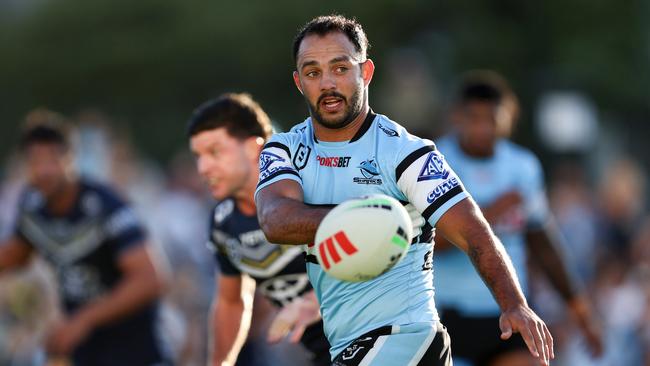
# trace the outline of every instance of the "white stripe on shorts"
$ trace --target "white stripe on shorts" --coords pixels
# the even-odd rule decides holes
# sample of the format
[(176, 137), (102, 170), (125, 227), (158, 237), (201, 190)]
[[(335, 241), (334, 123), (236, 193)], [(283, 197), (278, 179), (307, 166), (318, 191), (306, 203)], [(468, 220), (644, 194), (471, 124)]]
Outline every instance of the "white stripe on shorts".
[(430, 346), (437, 332), (437, 326), (432, 328), (428, 336), (414, 356), (408, 364), (408, 366), (416, 366)]
[(388, 339), (389, 335), (382, 335), (384, 336), (379, 336), (375, 342), (372, 348), (359, 364), (359, 366), (369, 366), (370, 364), (375, 358), (386, 341)]

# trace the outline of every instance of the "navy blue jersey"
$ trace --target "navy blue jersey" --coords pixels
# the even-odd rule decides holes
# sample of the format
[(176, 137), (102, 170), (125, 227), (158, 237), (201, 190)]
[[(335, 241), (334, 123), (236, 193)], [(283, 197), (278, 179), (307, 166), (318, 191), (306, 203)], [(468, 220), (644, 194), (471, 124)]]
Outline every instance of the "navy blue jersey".
[[(233, 199), (225, 199), (217, 204), (212, 213), (208, 246), (213, 251), (221, 273), (226, 276), (239, 276), (243, 273), (249, 275), (255, 279), (258, 288), (263, 295), (277, 306), (283, 306), (312, 289), (307, 276), (304, 258), (301, 247), (272, 244), (267, 241), (264, 234), (260, 228), (256, 215), (250, 216), (244, 215), (237, 207)], [(329, 345), (322, 331), (322, 324), (317, 324), (306, 330), (301, 342), (318, 357), (324, 351), (327, 358)]]
[[(79, 192), (71, 210), (65, 215), (53, 215), (48, 211), (43, 196), (36, 190), (29, 187), (24, 191), (20, 202), (19, 215), (16, 225), (15, 234), (31, 246), (52, 265), (56, 273), (64, 309), (67, 314), (72, 314), (85, 304), (109, 292), (119, 283), (123, 276), (118, 265), (119, 257), (130, 249), (145, 244), (146, 234), (142, 225), (131, 208), (106, 186), (81, 179), (79, 183)], [(155, 328), (157, 321), (157, 304), (152, 304), (115, 323), (97, 328), (75, 352), (75, 365), (151, 365), (160, 363), (162, 359)]]

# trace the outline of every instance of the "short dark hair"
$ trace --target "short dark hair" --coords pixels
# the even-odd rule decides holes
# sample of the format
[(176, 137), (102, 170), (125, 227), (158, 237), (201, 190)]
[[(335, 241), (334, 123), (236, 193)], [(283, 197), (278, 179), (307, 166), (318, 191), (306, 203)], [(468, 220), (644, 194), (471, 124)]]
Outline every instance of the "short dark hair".
[(71, 127), (63, 116), (55, 112), (42, 108), (38, 108), (28, 113), (26, 117), (19, 145), (22, 151), (35, 144), (55, 144), (59, 145), (66, 151), (70, 149), (71, 145), (70, 137), (71, 131)]
[(200, 105), (193, 113), (187, 125), (187, 133), (190, 138), (198, 133), (222, 127), (226, 128), (227, 132), (232, 136), (241, 139), (256, 136), (262, 137), (266, 142), (272, 133), (272, 129), (270, 120), (268, 116), (257, 102), (255, 102), (249, 94), (241, 93), (226, 93), (214, 99), (212, 99)]
[(517, 97), (512, 90), (504, 77), (494, 71), (486, 70), (474, 70), (465, 73), (462, 77), (456, 97), (456, 104), (462, 104), (473, 101), (479, 101), (491, 103), (508, 109), (513, 120), (517, 120), (519, 113), (519, 102)]
[(294, 39), (293, 44), (293, 51), (294, 61), (296, 61), (298, 52), (302, 41), (307, 35), (314, 34), (321, 36), (321, 37), (334, 32), (340, 32), (346, 35), (348, 39), (352, 42), (357, 52), (361, 54), (364, 60), (367, 58), (367, 52), (370, 47), (367, 37), (360, 23), (354, 18), (350, 19), (341, 15), (334, 14), (330, 15), (317, 17), (311, 20), (302, 27)]

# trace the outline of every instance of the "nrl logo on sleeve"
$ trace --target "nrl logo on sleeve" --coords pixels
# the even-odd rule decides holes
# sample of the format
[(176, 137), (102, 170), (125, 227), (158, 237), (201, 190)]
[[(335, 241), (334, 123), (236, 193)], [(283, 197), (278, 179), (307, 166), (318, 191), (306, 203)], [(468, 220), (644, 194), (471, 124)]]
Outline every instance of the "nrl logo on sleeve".
[(301, 143), (300, 143), (298, 148), (294, 155), (293, 162), (293, 164), (297, 170), (300, 170), (306, 167), (311, 152), (311, 148)]
[(435, 152), (430, 152), (421, 170), (417, 179), (418, 182), (422, 181), (438, 179), (446, 179), (449, 175), (449, 171), (445, 168), (444, 159), (442, 156)]

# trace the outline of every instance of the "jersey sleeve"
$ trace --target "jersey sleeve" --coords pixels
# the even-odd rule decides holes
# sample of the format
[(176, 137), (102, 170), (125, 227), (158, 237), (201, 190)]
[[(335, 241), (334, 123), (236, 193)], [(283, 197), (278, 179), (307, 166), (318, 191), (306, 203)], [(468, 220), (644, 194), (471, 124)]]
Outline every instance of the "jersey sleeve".
[(404, 193), (407, 198), (418, 210), (431, 226), (435, 227), (436, 223), (445, 212), (457, 203), (469, 196), (458, 177), (451, 168), (442, 155), (431, 141), (411, 138), (411, 142), (406, 144), (398, 154), (395, 175), (398, 188)]
[(134, 209), (129, 205), (116, 197), (109, 197), (112, 202), (108, 203), (109, 207), (104, 225), (104, 229), (107, 239), (111, 244), (115, 250), (118, 256), (128, 250), (137, 246), (144, 244), (147, 236), (144, 226), (138, 217)]
[(526, 217), (526, 221), (528, 228), (533, 230), (540, 229), (547, 223), (550, 215), (550, 211), (545, 188), (543, 171), (539, 160), (531, 152), (524, 157), (523, 171), (520, 176), (522, 179), (521, 186), (524, 202), (524, 209)]
[(220, 273), (226, 276), (240, 276), (241, 272), (232, 262), (223, 246), (215, 243), (211, 239), (208, 243), (209, 248), (214, 251), (214, 257), (217, 264), (218, 269)]
[(269, 185), (278, 181), (286, 179), (294, 180), (302, 185), (302, 181), (298, 171), (292, 163), (289, 134), (275, 134), (261, 151), (259, 161), (259, 180), (256, 191), (256, 195), (260, 190)]
[(208, 240), (206, 244), (207, 248), (213, 253), (219, 272), (224, 275), (229, 276), (239, 276), (241, 273), (232, 262), (229, 257), (227, 251), (227, 241), (228, 239), (225, 235), (219, 228), (217, 221), (220, 221), (220, 207), (224, 207), (218, 204), (210, 218), (210, 223), (209, 227)]

